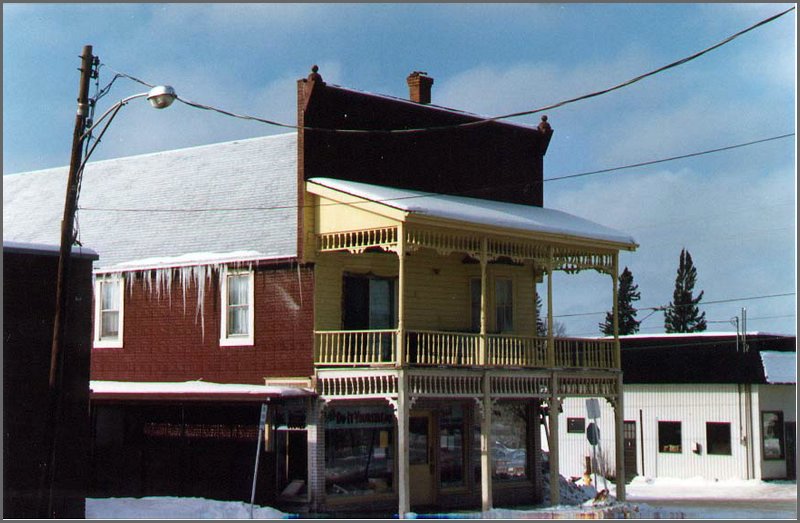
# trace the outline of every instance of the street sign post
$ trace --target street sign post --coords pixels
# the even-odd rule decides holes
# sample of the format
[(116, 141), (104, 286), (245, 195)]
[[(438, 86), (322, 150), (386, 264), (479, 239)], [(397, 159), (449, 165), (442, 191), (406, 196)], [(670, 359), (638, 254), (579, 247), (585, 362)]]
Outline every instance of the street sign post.
[(262, 438), (265, 428), (267, 417), (268, 406), (265, 402), (261, 408), (260, 414), (258, 438), (253, 477), (251, 493), (250, 512), (250, 519), (253, 519), (254, 506), (254, 502), (256, 486), (259, 460), (261, 449)]

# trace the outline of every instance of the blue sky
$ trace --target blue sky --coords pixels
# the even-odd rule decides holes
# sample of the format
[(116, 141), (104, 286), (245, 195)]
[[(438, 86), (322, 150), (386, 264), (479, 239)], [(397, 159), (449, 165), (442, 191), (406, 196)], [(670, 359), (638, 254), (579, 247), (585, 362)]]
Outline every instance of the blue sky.
[[(236, 112), (295, 123), (295, 80), (306, 76), (314, 63), (328, 83), (407, 98), (406, 75), (420, 69), (435, 78), (432, 103), (488, 115), (533, 109), (614, 85), (710, 46), (794, 4), (3, 4), (3, 174), (68, 164), (78, 80), (79, 53), (89, 43), (105, 65), (148, 81), (173, 85), (182, 97)], [(705, 290), (704, 302), (792, 293), (796, 290), (796, 140), (795, 136), (726, 152), (545, 184), (545, 204), (631, 233), (641, 245), (636, 253), (621, 255), (621, 265), (630, 267), (641, 292), (640, 307), (664, 305), (670, 301), (681, 247), (690, 250), (698, 271), (697, 291)], [(796, 15), (794, 11), (694, 61), (615, 92), (546, 112), (555, 132), (545, 160), (545, 178), (550, 178), (680, 155), (792, 133), (796, 130)], [(283, 132), (280, 128), (238, 120), (178, 105), (157, 112), (137, 100), (120, 112), (92, 159), (118, 157)], [(555, 280), (555, 313), (571, 335), (595, 335), (602, 314), (571, 316), (610, 308), (610, 277), (583, 273)], [(749, 330), (796, 333), (796, 295), (703, 305), (711, 330), (732, 330), (728, 320), (747, 307)], [(123, 78), (99, 104), (101, 111), (120, 99), (145, 89)], [(642, 333), (663, 332), (663, 314), (657, 313), (643, 321)], [(101, 68), (101, 87), (113, 77), (108, 68)], [(540, 114), (513, 120), (536, 124)]]

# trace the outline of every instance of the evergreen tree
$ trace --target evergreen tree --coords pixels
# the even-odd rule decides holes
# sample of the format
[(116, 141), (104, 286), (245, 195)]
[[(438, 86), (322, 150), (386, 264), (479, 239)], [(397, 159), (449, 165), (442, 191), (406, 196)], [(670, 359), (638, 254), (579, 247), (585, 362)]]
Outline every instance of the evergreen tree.
[[(618, 320), (618, 329), (619, 335), (623, 335), (634, 334), (639, 331), (640, 321), (636, 320), (637, 309), (633, 306), (633, 302), (640, 300), (640, 294), (638, 290), (638, 285), (633, 283), (633, 275), (629, 269), (625, 267), (619, 278), (619, 288), (617, 296)], [(613, 334), (613, 310), (606, 314), (605, 322), (598, 324), (602, 333), (609, 336)]]
[(693, 297), (693, 291), (696, 281), (696, 269), (693, 264), (690, 253), (683, 248), (680, 255), (680, 261), (673, 294), (673, 299), (665, 310), (665, 332), (670, 333), (688, 333), (705, 331), (707, 326), (705, 318), (705, 312), (700, 313), (698, 305), (703, 296), (702, 290), (696, 298)]
[(542, 309), (542, 304), (540, 296), (537, 291), (536, 296), (536, 335), (540, 337), (545, 337), (547, 334), (547, 328), (545, 320), (542, 316), (541, 307)]

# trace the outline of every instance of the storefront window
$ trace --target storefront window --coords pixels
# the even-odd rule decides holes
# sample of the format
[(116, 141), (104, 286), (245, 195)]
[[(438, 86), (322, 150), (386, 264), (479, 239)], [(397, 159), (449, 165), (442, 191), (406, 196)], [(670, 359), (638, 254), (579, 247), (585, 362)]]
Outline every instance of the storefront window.
[[(529, 418), (527, 404), (520, 402), (498, 402), (494, 407), (492, 413), (491, 442), (491, 467), (493, 480), (520, 480), (528, 478), (527, 455), (527, 446)], [(473, 448), (472, 452), (475, 482), (480, 482), (481, 473), (480, 466), (480, 423), (478, 419), (473, 434)]]
[(784, 459), (784, 444), (783, 417), (782, 412), (776, 411), (765, 411), (761, 413), (762, 421), (762, 435), (763, 455), (765, 460), (777, 460)]
[(463, 445), (464, 423), (464, 414), (462, 406), (457, 405), (443, 409), (440, 414), (439, 425), (439, 444), (440, 482), (442, 487), (460, 486), (464, 484), (464, 452)]
[(392, 489), (393, 467), (393, 439), (394, 417), (390, 409), (375, 406), (329, 408), (325, 413), (325, 444), (326, 448), (325, 457), (326, 493), (334, 495), (352, 495), (382, 493), (390, 493)]

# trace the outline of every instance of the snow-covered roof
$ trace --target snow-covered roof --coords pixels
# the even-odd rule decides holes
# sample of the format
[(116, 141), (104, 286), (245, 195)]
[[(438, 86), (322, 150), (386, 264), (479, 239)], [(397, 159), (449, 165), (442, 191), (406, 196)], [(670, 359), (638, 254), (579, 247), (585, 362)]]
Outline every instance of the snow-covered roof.
[(393, 188), (330, 178), (311, 178), (310, 182), (367, 200), (377, 202), (405, 212), (457, 221), (514, 229), (522, 231), (564, 235), (624, 244), (632, 248), (636, 248), (636, 242), (632, 237), (622, 232), (561, 211), (532, 206), (457, 196), (427, 193), (419, 191)]
[[(208, 264), (247, 250), (251, 258), (296, 257), (297, 211), (297, 151), (296, 132), (89, 163), (84, 171), (80, 194), (78, 220), (79, 242), (92, 247), (100, 256), (94, 267), (102, 269), (147, 258), (163, 263), (170, 258), (201, 258)], [(3, 176), (3, 240), (10, 241), (59, 244), (68, 168), (60, 168)]]
[[(45, 255), (60, 256), (60, 246), (56, 245), (7, 241), (3, 240), (3, 251), (8, 252)], [(94, 258), (95, 260), (98, 256), (94, 250), (85, 247), (74, 245), (71, 250), (73, 257)]]
[(148, 396), (159, 397), (180, 395), (207, 398), (237, 396), (251, 396), (255, 398), (281, 397), (281, 398), (310, 396), (315, 394), (314, 390), (308, 388), (287, 386), (217, 383), (198, 380), (182, 382), (133, 382), (92, 380), (89, 385), (93, 395), (108, 397)]
[(796, 384), (796, 373), (797, 363), (796, 352), (761, 351), (760, 354), (766, 380), (770, 384)]

